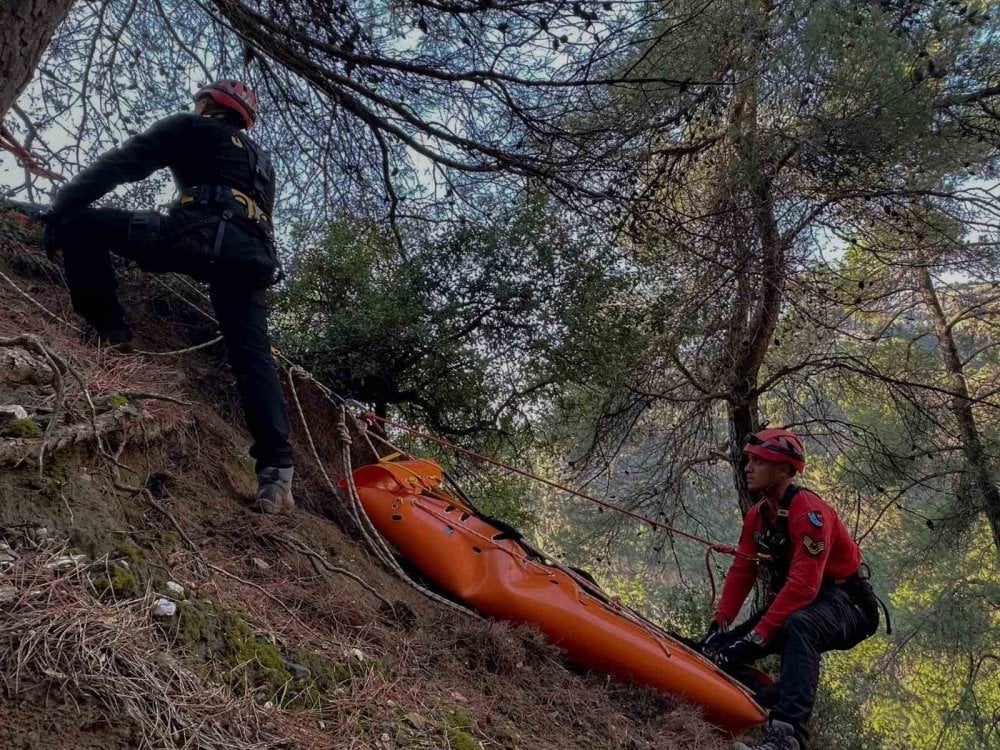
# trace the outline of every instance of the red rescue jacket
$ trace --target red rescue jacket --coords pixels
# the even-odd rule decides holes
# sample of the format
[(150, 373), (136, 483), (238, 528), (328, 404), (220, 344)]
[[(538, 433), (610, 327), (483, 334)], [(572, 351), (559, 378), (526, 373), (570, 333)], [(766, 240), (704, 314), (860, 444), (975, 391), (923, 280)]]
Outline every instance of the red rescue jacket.
[[(787, 501), (788, 509), (787, 523), (788, 543), (774, 564), (780, 568), (788, 567), (787, 576), (755, 630), (767, 641), (783, 627), (788, 615), (813, 603), (823, 582), (847, 578), (858, 572), (862, 559), (860, 549), (835, 511), (816, 494), (806, 489), (798, 488)], [(717, 621), (733, 622), (757, 578), (759, 562), (737, 556), (726, 577), (716, 614)], [(738, 549), (741, 554), (754, 555), (761, 552), (760, 543), (768, 531), (779, 526), (780, 520), (775, 516), (773, 508), (766, 499), (753, 506), (745, 516)]]

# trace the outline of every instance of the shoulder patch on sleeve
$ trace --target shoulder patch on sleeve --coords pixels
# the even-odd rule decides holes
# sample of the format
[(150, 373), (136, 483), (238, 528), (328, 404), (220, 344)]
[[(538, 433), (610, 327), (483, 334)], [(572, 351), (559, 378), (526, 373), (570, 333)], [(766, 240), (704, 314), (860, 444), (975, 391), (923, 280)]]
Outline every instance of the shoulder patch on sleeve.
[(815, 510), (808, 512), (807, 517), (813, 526), (819, 528), (823, 528), (823, 519), (820, 511)]
[(819, 555), (825, 550), (825, 541), (821, 540), (813, 540), (809, 535), (803, 535), (802, 540), (803, 544), (808, 552), (812, 555)]

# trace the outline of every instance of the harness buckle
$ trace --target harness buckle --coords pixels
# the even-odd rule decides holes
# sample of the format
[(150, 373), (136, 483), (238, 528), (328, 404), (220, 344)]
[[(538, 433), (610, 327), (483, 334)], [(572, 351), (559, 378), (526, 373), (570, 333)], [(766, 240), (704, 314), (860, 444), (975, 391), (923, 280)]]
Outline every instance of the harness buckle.
[(257, 220), (261, 217), (262, 213), (257, 206), (256, 202), (248, 195), (236, 188), (231, 188), (230, 192), (233, 200), (245, 209), (247, 217), (252, 220)]

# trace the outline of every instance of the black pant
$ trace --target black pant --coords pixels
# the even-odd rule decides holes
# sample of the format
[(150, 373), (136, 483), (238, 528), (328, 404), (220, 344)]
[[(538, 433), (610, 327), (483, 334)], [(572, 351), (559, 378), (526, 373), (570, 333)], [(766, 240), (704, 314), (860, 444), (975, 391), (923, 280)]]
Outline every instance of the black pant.
[[(764, 687), (756, 686), (758, 703), (771, 710), (772, 717), (793, 724), (804, 745), (807, 738), (806, 724), (811, 715), (819, 682), (821, 653), (832, 650), (848, 650), (872, 635), (878, 629), (879, 617), (877, 601), (868, 581), (857, 577), (842, 585), (826, 584), (820, 590), (815, 600), (808, 606), (791, 614), (782, 630), (768, 645), (768, 653), (780, 653), (782, 658), (779, 679), (772, 685)], [(736, 629), (748, 633), (763, 616), (760, 611)]]
[[(124, 313), (117, 296), (117, 282), (109, 252), (135, 260), (144, 271), (184, 273), (209, 283), (210, 295), (240, 392), (247, 424), (254, 441), (250, 453), (256, 460), (258, 469), (268, 466), (292, 466), (292, 451), (288, 440), (289, 425), (281, 386), (272, 356), (267, 326), (267, 309), (264, 289), (238, 282), (225, 266), (212, 267), (206, 247), (215, 241), (219, 222), (206, 210), (180, 217), (106, 209), (85, 209), (57, 227), (57, 246), (63, 251), (64, 265), (74, 310), (97, 328), (124, 323)], [(226, 224), (225, 243), (242, 244), (261, 241), (235, 224)]]

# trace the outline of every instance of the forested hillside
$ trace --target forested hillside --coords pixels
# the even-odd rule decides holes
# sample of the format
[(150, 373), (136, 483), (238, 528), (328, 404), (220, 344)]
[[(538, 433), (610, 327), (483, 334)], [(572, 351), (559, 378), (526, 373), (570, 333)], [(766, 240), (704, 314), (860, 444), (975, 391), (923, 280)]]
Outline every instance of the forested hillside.
[[(719, 544), (736, 544), (743, 516), (755, 501), (743, 472), (745, 435), (779, 424), (802, 436), (808, 460), (802, 483), (832, 504), (862, 551), (892, 617), (891, 635), (884, 631), (847, 652), (824, 657), (820, 698), (812, 722), (816, 748), (981, 750), (1000, 747), (1000, 17), (987, 0), (100, 0), (9, 4), (0, 10), (0, 111), (6, 152), (0, 152), (0, 198), (47, 204), (62, 180), (163, 116), (187, 109), (197, 87), (223, 76), (245, 80), (257, 88), (260, 116), (251, 133), (272, 155), (279, 183), (274, 217), (285, 277), (268, 291), (275, 345), (343, 400)], [(390, 427), (387, 435), (408, 450), (440, 460), (482, 505), (564, 562), (589, 570), (608, 591), (664, 625), (694, 637), (704, 634), (731, 557), (707, 554), (703, 545)], [(103, 206), (164, 209), (173, 198), (165, 171), (103, 198)], [(651, 715), (621, 709), (636, 742), (603, 745), (590, 724), (564, 746), (654, 747)], [(7, 284), (4, 336), (47, 333), (25, 314), (8, 311), (26, 301)], [(305, 507), (335, 519), (315, 467)], [(188, 322), (177, 348), (210, 342), (215, 328)], [(41, 258), (9, 271), (61, 282)], [(500, 734), (476, 733), (476, 740), (502, 743)], [(559, 747), (552, 735), (537, 734), (542, 746)]]

